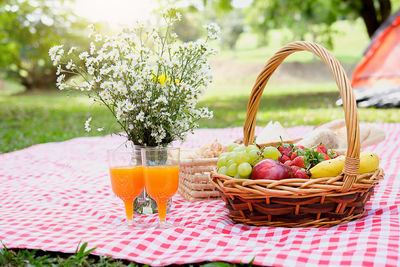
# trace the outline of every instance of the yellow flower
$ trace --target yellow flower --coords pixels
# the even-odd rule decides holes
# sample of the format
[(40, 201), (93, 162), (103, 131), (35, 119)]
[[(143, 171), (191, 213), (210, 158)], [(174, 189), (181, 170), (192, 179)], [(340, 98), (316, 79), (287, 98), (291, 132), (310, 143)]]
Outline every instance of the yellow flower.
[(179, 84), (180, 83), (180, 79), (175, 79), (175, 84)]
[(158, 79), (159, 83), (163, 86), (165, 86), (166, 82), (169, 82), (170, 80), (170, 78), (164, 74), (163, 74), (159, 76)]

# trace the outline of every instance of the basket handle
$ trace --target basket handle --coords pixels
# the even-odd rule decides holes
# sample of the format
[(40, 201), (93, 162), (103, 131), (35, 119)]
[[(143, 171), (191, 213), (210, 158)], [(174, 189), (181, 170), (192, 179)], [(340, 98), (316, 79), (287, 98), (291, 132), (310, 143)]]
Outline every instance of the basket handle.
[(322, 59), (332, 72), (341, 95), (345, 116), (345, 120), (347, 131), (347, 140), (348, 145), (343, 172), (344, 172), (343, 185), (341, 191), (346, 192), (351, 188), (356, 179), (359, 167), (360, 145), (358, 112), (355, 98), (349, 81), (343, 68), (336, 58), (330, 52), (320, 45), (312, 42), (300, 41), (296, 41), (288, 44), (280, 49), (267, 63), (261, 72), (258, 76), (254, 85), (248, 102), (246, 119), (244, 125), (244, 144), (247, 145), (253, 142), (257, 112), (263, 91), (271, 76), (284, 59), (291, 54), (298, 51), (308, 51)]

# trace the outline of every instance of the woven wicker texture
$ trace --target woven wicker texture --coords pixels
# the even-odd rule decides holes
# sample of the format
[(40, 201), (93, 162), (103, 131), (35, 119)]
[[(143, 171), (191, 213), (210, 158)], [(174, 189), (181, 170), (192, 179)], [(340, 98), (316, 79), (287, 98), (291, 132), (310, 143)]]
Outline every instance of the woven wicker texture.
[(323, 60), (331, 71), (334, 77), (342, 98), (346, 124), (348, 145), (343, 173), (339, 176), (314, 179), (303, 179), (291, 178), (278, 181), (272, 180), (257, 180), (237, 179), (212, 172), (211, 177), (213, 183), (217, 187), (226, 203), (233, 220), (247, 224), (292, 227), (327, 227), (357, 219), (363, 215), (365, 203), (373, 193), (374, 186), (384, 175), (381, 169), (374, 172), (358, 175), (360, 150), (359, 121), (356, 103), (350, 83), (340, 63), (323, 47), (311, 42), (300, 41), (291, 43), (281, 48), (267, 63), (257, 78), (252, 90), (248, 104), (246, 119), (244, 125), (244, 145), (253, 143), (257, 111), (263, 91), (270, 77), (287, 56), (298, 51), (309, 51)]
[(189, 201), (210, 200), (220, 199), (220, 195), (218, 190), (215, 187), (210, 181), (209, 177), (211, 172), (216, 166), (217, 162), (217, 158), (205, 158), (203, 159), (194, 159), (182, 160), (180, 166), (180, 175), (179, 192), (185, 199)]

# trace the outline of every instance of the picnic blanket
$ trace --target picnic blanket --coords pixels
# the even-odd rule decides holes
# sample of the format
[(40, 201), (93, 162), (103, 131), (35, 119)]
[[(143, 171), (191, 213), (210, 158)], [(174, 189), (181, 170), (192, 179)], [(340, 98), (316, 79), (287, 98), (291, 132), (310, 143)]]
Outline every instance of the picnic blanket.
[[(367, 148), (378, 153), (386, 173), (385, 179), (376, 188), (376, 193), (366, 205), (366, 215), (357, 221), (326, 229), (298, 228), (294, 229), (284, 228), (257, 227), (235, 224), (228, 217), (223, 201), (186, 202), (178, 193), (173, 199), (173, 209), (168, 215), (169, 222), (179, 225), (175, 228), (162, 230), (135, 228), (127, 230), (110, 227), (114, 218), (123, 216), (124, 210), (121, 200), (114, 196), (111, 189), (106, 160), (106, 150), (120, 145), (124, 140), (118, 136), (92, 137), (78, 138), (58, 143), (39, 144), (22, 150), (0, 155), (0, 239), (8, 248), (29, 248), (74, 253), (79, 242), (88, 242), (88, 248), (96, 247), (94, 254), (120, 258), (146, 264), (157, 265), (179, 264), (210, 261), (222, 261), (247, 263), (253, 260), (256, 265), (290, 266), (318, 265), (367, 266), (400, 266), (400, 174), (400, 124), (378, 124), (387, 132), (387, 138), (383, 143)], [(225, 129), (199, 129), (181, 146), (194, 147), (210, 142), (216, 138), (225, 142), (229, 142), (242, 135), (242, 128)], [(302, 136), (309, 127), (289, 128), (291, 135)], [(157, 215), (149, 215), (147, 221), (155, 221)]]

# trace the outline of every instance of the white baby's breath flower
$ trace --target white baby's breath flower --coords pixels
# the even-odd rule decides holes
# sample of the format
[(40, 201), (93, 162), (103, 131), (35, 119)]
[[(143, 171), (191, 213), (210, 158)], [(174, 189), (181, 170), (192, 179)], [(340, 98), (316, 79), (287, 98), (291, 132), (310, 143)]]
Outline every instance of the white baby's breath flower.
[(57, 82), (60, 83), (64, 81), (65, 75), (66, 74), (62, 74), (57, 77)]
[(102, 132), (104, 129), (101, 127), (97, 128), (98, 133), (99, 132)]
[(61, 82), (57, 82), (56, 85), (59, 90), (64, 90), (66, 88), (66, 84)]
[(73, 53), (75, 51), (76, 51), (77, 48), (73, 46), (73, 47), (70, 48), (67, 53), (69, 55)]
[(94, 43), (92, 41), (90, 44), (90, 54), (93, 55), (94, 55), (96, 48)]
[(139, 121), (143, 122), (144, 118), (144, 114), (142, 110), (136, 117), (136, 120)]
[(61, 67), (61, 65), (58, 65), (56, 73), (56, 75), (60, 75), (62, 70)]
[(72, 68), (74, 65), (71, 59), (67, 64), (66, 66), (66, 70), (67, 68), (68, 70)]
[(83, 52), (79, 54), (79, 58), (82, 60), (84, 60), (90, 55), (86, 52)]
[(160, 144), (162, 142), (162, 138), (159, 136), (155, 136), (155, 139), (158, 144)]
[(96, 34), (95, 37), (95, 42), (98, 42), (102, 40), (102, 35), (100, 34)]
[(100, 74), (102, 75), (106, 75), (112, 70), (109, 68), (104, 68), (104, 67), (100, 70)]
[(86, 120), (85, 125), (85, 130), (86, 132), (90, 132), (91, 130), (90, 123), (92, 119), (92, 117), (90, 117)]
[(93, 75), (95, 70), (96, 69), (92, 66), (91, 65), (88, 69), (88, 73), (91, 75)]
[(134, 105), (130, 102), (128, 100), (125, 104), (126, 109), (129, 111), (133, 110), (134, 109)]

